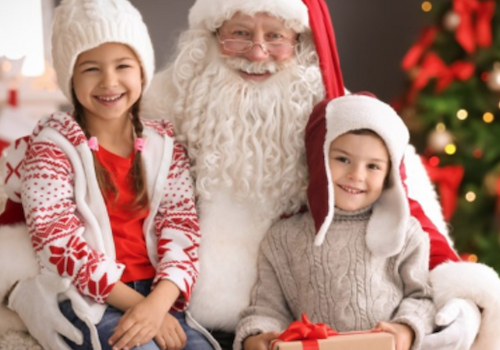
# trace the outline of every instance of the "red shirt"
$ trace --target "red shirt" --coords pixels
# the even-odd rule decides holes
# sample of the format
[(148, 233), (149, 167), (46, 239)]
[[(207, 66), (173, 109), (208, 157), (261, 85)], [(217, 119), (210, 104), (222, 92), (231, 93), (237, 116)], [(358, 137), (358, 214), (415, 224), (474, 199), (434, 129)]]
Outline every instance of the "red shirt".
[(120, 281), (125, 283), (140, 280), (154, 278), (156, 272), (149, 259), (143, 229), (144, 221), (150, 210), (142, 211), (134, 211), (129, 208), (135, 197), (135, 192), (133, 188), (133, 184), (128, 177), (134, 158), (134, 152), (127, 158), (111, 153), (99, 145), (99, 151), (95, 152), (98, 161), (108, 170), (119, 194), (116, 202), (113, 196), (104, 196), (113, 234), (117, 261), (124, 264), (126, 267)]

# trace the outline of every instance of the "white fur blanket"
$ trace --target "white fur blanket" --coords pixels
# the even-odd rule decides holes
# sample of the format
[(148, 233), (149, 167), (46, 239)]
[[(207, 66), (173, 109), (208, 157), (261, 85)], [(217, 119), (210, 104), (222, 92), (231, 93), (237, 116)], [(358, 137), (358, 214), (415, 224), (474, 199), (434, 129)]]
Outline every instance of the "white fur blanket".
[[(3, 271), (0, 275), (0, 299), (3, 300), (9, 288), (16, 280), (29, 277), (35, 275), (38, 271), (38, 265), (36, 261), (27, 230), (25, 225), (1, 227), (0, 232), (0, 265)], [(26, 327), (17, 314), (13, 312), (4, 306), (0, 304), (0, 350), (42, 350), (38, 344), (26, 331)]]
[(22, 331), (8, 331), (8, 332), (0, 336), (0, 350), (43, 350), (39, 344), (27, 333)]

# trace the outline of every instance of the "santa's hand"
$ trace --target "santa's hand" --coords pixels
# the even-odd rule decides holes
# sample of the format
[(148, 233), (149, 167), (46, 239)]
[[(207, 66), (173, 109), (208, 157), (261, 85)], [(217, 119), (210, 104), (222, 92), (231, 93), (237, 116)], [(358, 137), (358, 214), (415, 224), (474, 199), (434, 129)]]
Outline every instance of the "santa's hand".
[(66, 344), (60, 335), (62, 335), (79, 345), (83, 343), (83, 337), (81, 331), (74, 327), (65, 317), (60, 311), (57, 298), (58, 294), (66, 292), (70, 286), (71, 282), (67, 279), (58, 276), (40, 275), (19, 282), (11, 293), (8, 299), (8, 307), (17, 313), (25, 324), (29, 332), (39, 343), (46, 350), (51, 350), (70, 349)]
[(428, 335), (424, 338), (422, 348), (428, 350), (469, 350), (477, 335), (480, 326), (481, 316), (479, 309), (472, 301), (465, 299), (453, 298), (448, 301), (437, 314), (435, 319), (437, 325), (444, 328), (438, 332)]

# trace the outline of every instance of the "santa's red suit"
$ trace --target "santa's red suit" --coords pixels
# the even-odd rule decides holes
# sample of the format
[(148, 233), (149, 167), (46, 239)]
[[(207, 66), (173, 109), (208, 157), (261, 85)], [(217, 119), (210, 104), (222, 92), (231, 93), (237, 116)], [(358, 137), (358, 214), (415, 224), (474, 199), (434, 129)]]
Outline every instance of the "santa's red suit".
[[(202, 237), (200, 248), (200, 275), (192, 296), (189, 311), (194, 320), (204, 328), (234, 331), (241, 310), (248, 305), (250, 292), (257, 275), (257, 254), (260, 242), (272, 223), (281, 217), (299, 211), (306, 203), (307, 174), (304, 147), (304, 129), (314, 105), (327, 97), (331, 98), (345, 94), (328, 10), (323, 0), (197, 0), (189, 14), (190, 28), (181, 35), (175, 61), (157, 76), (144, 101), (144, 110), (156, 117), (164, 116), (173, 120), (179, 140), (187, 149), (196, 181), (197, 201)], [(496, 350), (500, 348), (496, 327), (500, 318), (500, 281), (497, 274), (486, 265), (460, 262), (452, 247), (433, 187), (413, 149), (408, 149), (405, 159), (408, 192), (412, 215), (418, 218), (431, 240), (431, 277), (438, 309), (451, 306), (447, 302), (455, 298), (472, 300), (463, 309), (461, 301), (451, 305), (456, 317), (450, 312), (440, 318), (443, 323), (455, 321), (427, 343), (426, 350), (441, 349), (466, 350), (476, 334), (478, 322), (467, 322), (471, 303), (481, 310), (481, 328), (471, 348), (477, 350)], [(287, 65), (271, 64), (263, 67), (277, 73), (262, 84), (249, 84), (234, 73), (235, 69), (263, 69), (242, 61), (221, 57), (215, 32), (220, 25), (237, 12), (251, 15), (257, 12), (266, 12), (282, 19), (300, 35), (295, 59)], [(456, 337), (464, 345), (449, 348), (438, 345), (448, 341), (454, 343)], [(4, 235), (0, 230), (0, 247)]]

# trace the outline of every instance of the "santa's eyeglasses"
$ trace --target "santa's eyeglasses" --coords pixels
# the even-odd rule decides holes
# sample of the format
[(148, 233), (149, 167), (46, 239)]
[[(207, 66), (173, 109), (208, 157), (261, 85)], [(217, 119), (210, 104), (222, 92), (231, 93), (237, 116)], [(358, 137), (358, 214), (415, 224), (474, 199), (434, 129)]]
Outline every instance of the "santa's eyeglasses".
[(222, 40), (219, 36), (219, 41), (224, 49), (224, 50), (236, 53), (245, 53), (250, 51), (255, 45), (259, 45), (262, 50), (267, 53), (273, 55), (278, 55), (282, 54), (289, 53), (293, 50), (297, 42), (280, 41), (266, 42), (254, 42), (250, 40), (230, 39), (226, 39)]

